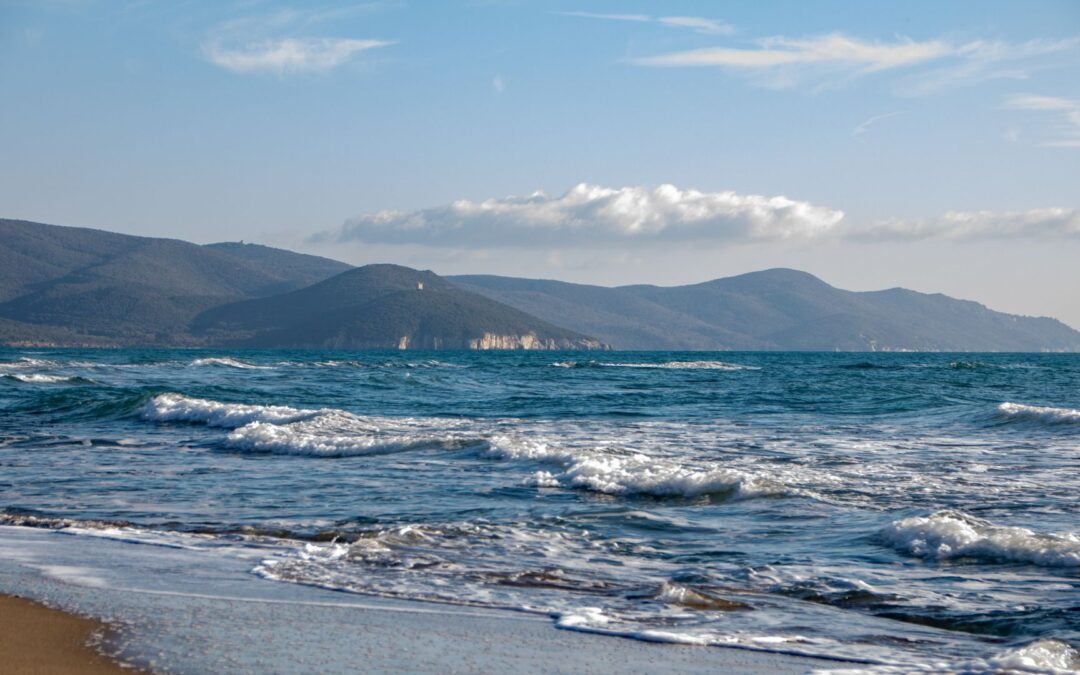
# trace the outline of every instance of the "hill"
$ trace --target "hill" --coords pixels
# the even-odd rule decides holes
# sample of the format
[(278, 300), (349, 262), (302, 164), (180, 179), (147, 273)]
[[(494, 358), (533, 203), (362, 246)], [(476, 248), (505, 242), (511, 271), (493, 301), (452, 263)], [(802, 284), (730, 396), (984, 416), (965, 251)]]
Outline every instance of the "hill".
[(978, 303), (898, 288), (872, 292), (855, 292), (838, 289), (809, 274), (789, 269), (773, 269), (691, 285), (672, 287), (641, 285), (611, 288), (552, 281), (478, 275), (449, 277), (455, 284), (569, 328), (593, 335), (619, 349), (793, 350), (1040, 351), (1080, 351), (1080, 333), (1054, 319), (1017, 316), (993, 311)]
[(85, 228), (62, 227), (15, 220), (0, 220), (0, 341), (9, 342), (105, 345), (191, 344), (185, 330), (192, 318), (208, 308), (240, 299), (259, 297), (303, 287), (349, 268), (342, 263), (276, 249), (228, 244), (202, 246), (177, 240), (131, 236)]
[(230, 304), (204, 311), (193, 323), (193, 331), (212, 342), (251, 347), (299, 347), (377, 349), (393, 348), (446, 349), (601, 349), (604, 345), (579, 333), (563, 329), (508, 306), (460, 288), (429, 271), (419, 271), (395, 265), (372, 265), (356, 268), (309, 287), (276, 296)]
[(677, 287), (638, 285), (612, 288), (552, 281), (477, 275), (446, 278), (394, 265), (350, 266), (337, 261), (254, 244), (220, 243), (202, 246), (178, 240), (132, 236), (96, 230), (0, 219), (0, 344), (82, 346), (208, 346), (212, 345), (377, 348), (522, 348), (704, 350), (1080, 351), (1080, 333), (1056, 320), (1003, 314), (977, 303), (897, 288), (871, 292), (842, 291), (803, 271), (774, 269)]
[(230, 256), (244, 260), (261, 270), (271, 270), (283, 279), (283, 285), (277, 292), (285, 292), (313, 284), (346, 271), (354, 267), (345, 263), (323, 257), (299, 253), (258, 244), (238, 242), (222, 242), (205, 245), (204, 247), (229, 254)]

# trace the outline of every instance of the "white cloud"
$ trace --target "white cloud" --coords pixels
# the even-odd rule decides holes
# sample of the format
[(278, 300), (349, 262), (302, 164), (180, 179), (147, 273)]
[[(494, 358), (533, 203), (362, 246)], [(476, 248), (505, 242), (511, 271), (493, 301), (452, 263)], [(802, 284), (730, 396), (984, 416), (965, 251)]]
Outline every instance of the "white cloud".
[(709, 18), (690, 16), (667, 16), (655, 17), (643, 14), (627, 14), (599, 13), (580, 11), (556, 12), (565, 16), (591, 19), (641, 23), (654, 23), (664, 26), (675, 28), (686, 28), (702, 34), (721, 35), (731, 35), (734, 31), (734, 26)]
[(281, 74), (301, 72), (321, 72), (333, 69), (347, 62), (358, 52), (393, 44), (387, 41), (338, 38), (285, 38), (258, 41), (235, 48), (228, 49), (215, 42), (203, 45), (203, 52), (208, 60), (218, 66), (237, 73), (247, 73), (263, 71)]
[(496, 75), (492, 80), (492, 86), (494, 90), (498, 93), (502, 93), (505, 89), (505, 82), (501, 75)]
[(882, 120), (904, 114), (905, 111), (895, 111), (874, 116), (871, 117), (854, 128), (851, 135), (858, 141), (863, 142), (863, 137), (872, 125)]
[(629, 14), (599, 13), (580, 11), (555, 12), (565, 16), (603, 20), (621, 21), (645, 23), (652, 21), (651, 16), (639, 14)]
[(931, 219), (888, 219), (839, 233), (857, 239), (886, 240), (947, 239), (1041, 238), (1070, 237), (1080, 236), (1080, 210), (1073, 208), (1043, 208), (1016, 212), (996, 212), (986, 211), (964, 212), (948, 212), (942, 217)]
[(757, 39), (751, 47), (714, 47), (674, 52), (634, 59), (634, 64), (657, 67), (717, 67), (751, 75), (760, 84), (772, 87), (791, 87), (806, 81), (834, 80), (899, 69), (919, 69), (898, 85), (898, 93), (906, 95), (926, 95), (953, 86), (1003, 78), (1024, 79), (1032, 69), (1061, 64), (1061, 60), (1051, 61), (1043, 57), (1077, 48), (1080, 38), (1057, 41), (1035, 40), (1019, 44), (979, 41), (958, 44), (944, 40), (917, 41), (905, 38), (888, 41), (868, 41), (837, 33), (822, 36), (796, 39), (782, 36)]
[(732, 25), (706, 18), (689, 16), (666, 16), (668, 17), (658, 17), (657, 22), (666, 26), (678, 28), (688, 28), (702, 34), (723, 35), (730, 35), (735, 31)]
[(848, 222), (842, 210), (777, 196), (745, 195), (732, 192), (703, 192), (664, 184), (654, 189), (642, 187), (609, 188), (582, 183), (554, 198), (542, 192), (481, 201), (460, 200), (441, 206), (413, 211), (387, 210), (356, 216), (336, 230), (315, 235), (310, 240), (317, 243), (358, 241), (373, 245), (417, 245), (434, 248), (480, 250), (507, 248), (564, 249), (606, 247), (610, 250), (627, 250), (638, 245), (758, 243), (819, 240), (868, 242), (934, 240), (973, 240), (1015, 238), (1039, 239), (1080, 237), (1080, 208), (1044, 208), (1013, 212), (951, 211), (939, 217), (910, 219), (894, 218), (868, 222)]
[(746, 69), (764, 69), (801, 65), (839, 65), (861, 72), (871, 72), (904, 66), (939, 58), (951, 52), (949, 47), (940, 41), (920, 42), (905, 40), (888, 43), (863, 41), (836, 33), (816, 38), (796, 39), (773, 37), (759, 40), (756, 48), (746, 49), (720, 47), (690, 50), (637, 59), (637, 64), (655, 66), (716, 66)]
[(1002, 79), (1021, 80), (1027, 79), (1033, 71), (1068, 64), (1067, 60), (1061, 58), (1049, 59), (1044, 57), (1075, 50), (1080, 44), (1080, 37), (1056, 41), (1034, 40), (1022, 43), (975, 41), (953, 46), (950, 59), (940, 67), (919, 73), (900, 83), (898, 93), (911, 96), (929, 95), (955, 87)]
[(1049, 113), (1055, 116), (1056, 121), (1052, 128), (1053, 139), (1042, 143), (1046, 146), (1057, 147), (1080, 147), (1080, 100), (1055, 97), (1025, 94), (1011, 96), (1006, 100), (1005, 107), (1014, 109)]
[(844, 212), (779, 196), (742, 195), (731, 192), (703, 192), (662, 185), (652, 190), (642, 187), (607, 188), (582, 183), (555, 198), (539, 192), (523, 197), (510, 197), (481, 201), (459, 200), (447, 205), (416, 211), (381, 211), (352, 218), (338, 231), (317, 236), (316, 240), (358, 241), (387, 244), (420, 244), (436, 246), (519, 247), (597, 246), (680, 241), (733, 242), (809, 238), (829, 233), (843, 218)]

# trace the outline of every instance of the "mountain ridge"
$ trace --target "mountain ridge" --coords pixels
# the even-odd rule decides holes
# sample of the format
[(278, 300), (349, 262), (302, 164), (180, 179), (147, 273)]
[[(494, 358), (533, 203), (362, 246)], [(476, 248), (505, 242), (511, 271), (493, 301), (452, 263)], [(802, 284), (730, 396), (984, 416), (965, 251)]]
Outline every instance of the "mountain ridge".
[(193, 321), (194, 331), (221, 334), (225, 342), (244, 347), (289, 347), (371, 349), (403, 348), (444, 349), (602, 349), (606, 346), (582, 334), (559, 327), (478, 294), (468, 293), (434, 273), (390, 264), (376, 264), (357, 267), (306, 288), (284, 294), (234, 303), (207, 310)]
[[(449, 277), (453, 282), (548, 320), (558, 315), (565, 327), (591, 334), (619, 349), (782, 350), (808, 351), (1080, 351), (1080, 333), (1056, 319), (1005, 314), (973, 301), (955, 299), (940, 293), (927, 294), (901, 288), (859, 292), (839, 289), (806, 272), (784, 268), (773, 268), (681, 286), (661, 286), (642, 284), (608, 287), (549, 280), (481, 275), (461, 275)], [(638, 316), (625, 310), (634, 306)], [(664, 331), (650, 330), (660, 324)]]
[(784, 268), (774, 268), (682, 286), (639, 284), (609, 287), (550, 280), (481, 275), (443, 276), (390, 264), (355, 267), (339, 261), (255, 244), (228, 242), (200, 245), (184, 241), (0, 219), (0, 344), (54, 346), (285, 346), (357, 348), (566, 349), (728, 350), (955, 351), (1080, 351), (1080, 333), (1053, 318), (1002, 314), (975, 302), (899, 288), (860, 292), (837, 289), (810, 273)]

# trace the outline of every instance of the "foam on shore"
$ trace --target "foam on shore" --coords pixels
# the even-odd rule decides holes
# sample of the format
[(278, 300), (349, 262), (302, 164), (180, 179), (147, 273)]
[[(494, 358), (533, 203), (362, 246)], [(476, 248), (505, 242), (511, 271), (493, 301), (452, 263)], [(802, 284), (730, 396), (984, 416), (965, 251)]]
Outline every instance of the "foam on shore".
[(1022, 563), (1051, 567), (1080, 567), (1080, 537), (1073, 533), (1057, 534), (1039, 534), (1025, 528), (1000, 526), (955, 510), (943, 510), (926, 517), (911, 517), (895, 521), (881, 533), (887, 543), (897, 549), (920, 557), (937, 560), (969, 558), (999, 562)]

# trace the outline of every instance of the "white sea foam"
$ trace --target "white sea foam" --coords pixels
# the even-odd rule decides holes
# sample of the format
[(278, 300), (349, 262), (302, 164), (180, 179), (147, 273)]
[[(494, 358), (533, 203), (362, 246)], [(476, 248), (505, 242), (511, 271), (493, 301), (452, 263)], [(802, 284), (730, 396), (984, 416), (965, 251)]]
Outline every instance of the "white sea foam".
[(37, 359), (29, 357), (23, 357), (16, 361), (6, 362), (0, 362), (0, 370), (22, 369), (31, 368), (43, 368), (54, 367), (58, 364), (52, 361)]
[(80, 378), (57, 375), (44, 374), (40, 373), (33, 373), (27, 374), (16, 373), (5, 375), (5, 377), (25, 383), (48, 383), (71, 382), (79, 380)]
[(1014, 562), (1056, 567), (1080, 567), (1080, 537), (1073, 533), (1055, 534), (1040, 534), (1024, 528), (1002, 526), (953, 510), (944, 510), (925, 517), (912, 517), (895, 521), (881, 533), (884, 539), (893, 547), (917, 556), (934, 559), (971, 558), (1005, 562)]
[(223, 366), (240, 369), (272, 369), (274, 366), (258, 365), (249, 363), (228, 357), (207, 357), (193, 360), (189, 365), (194, 367), (207, 366)]
[(906, 675), (914, 673), (948, 673), (958, 675), (1001, 675), (1005, 674), (1058, 675), (1075, 675), (1080, 669), (1080, 651), (1065, 642), (1052, 639), (1040, 639), (1023, 646), (1009, 650), (989, 658), (968, 660), (957, 662), (936, 662), (899, 666), (877, 666), (869, 667), (813, 670), (814, 675)]
[(653, 363), (644, 362), (634, 363), (601, 362), (591, 361), (586, 362), (568, 361), (555, 362), (549, 365), (553, 367), (568, 368), (582, 368), (593, 367), (616, 368), (658, 369), (693, 370), (760, 370), (761, 367), (717, 361), (676, 361)]
[(601, 363), (605, 367), (640, 368), (655, 369), (732, 370), (760, 370), (760, 367), (716, 361), (674, 361), (659, 363)]
[(226, 443), (229, 447), (252, 451), (313, 456), (336, 457), (385, 453), (427, 447), (453, 448), (468, 442), (468, 438), (451, 430), (434, 429), (418, 420), (363, 417), (336, 410), (325, 410), (310, 418), (284, 424), (255, 421), (234, 430), (228, 435)]
[(1053, 425), (1059, 425), (1080, 424), (1080, 410), (1074, 409), (1037, 406), (1009, 402), (1005, 402), (996, 407), (999, 415), (1008, 419), (1025, 421)]
[(991, 664), (996, 672), (1007, 671), (1067, 673), (1075, 673), (1080, 670), (1080, 651), (1066, 643), (1051, 639), (1041, 639), (1019, 648), (1010, 650), (992, 659)]
[(194, 398), (175, 393), (166, 393), (155, 396), (143, 407), (143, 415), (146, 419), (165, 422), (175, 421), (199, 423), (217, 427), (236, 428), (255, 422), (265, 422), (277, 424), (285, 424), (311, 418), (320, 414), (320, 410), (299, 409), (286, 406), (258, 405), (218, 402), (213, 400)]
[(692, 466), (666, 458), (639, 453), (620, 453), (558, 448), (540, 439), (515, 438), (503, 435), (493, 438), (487, 454), (504, 459), (531, 460), (558, 466), (561, 470), (556, 472), (540, 471), (533, 475), (532, 483), (539, 486), (581, 488), (607, 494), (622, 495), (642, 494), (663, 497), (691, 497), (720, 494), (734, 498), (789, 494), (794, 492), (775, 480), (764, 479), (736, 469)]
[(422, 420), (410, 418), (365, 417), (334, 409), (311, 410), (280, 406), (227, 403), (189, 397), (174, 393), (157, 395), (143, 407), (143, 416), (154, 421), (182, 421), (232, 429), (224, 441), (227, 446), (239, 450), (315, 456), (344, 456), (380, 453), (422, 447), (457, 447), (469, 441), (469, 437), (459, 432), (464, 423), (453, 420)]

